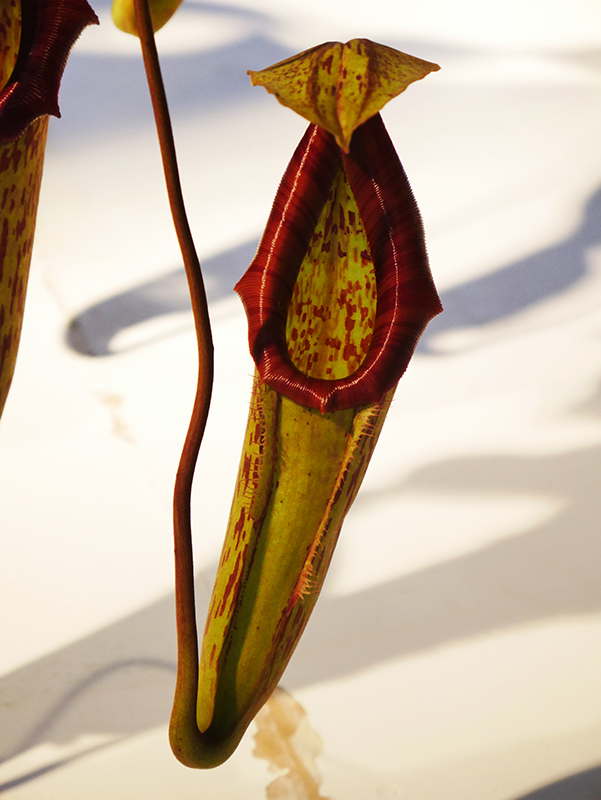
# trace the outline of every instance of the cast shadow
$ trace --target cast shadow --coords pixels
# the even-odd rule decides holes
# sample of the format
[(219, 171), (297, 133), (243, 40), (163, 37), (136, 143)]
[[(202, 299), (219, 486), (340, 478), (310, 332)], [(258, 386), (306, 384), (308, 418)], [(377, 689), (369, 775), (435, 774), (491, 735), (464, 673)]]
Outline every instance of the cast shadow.
[[(210, 20), (217, 15), (226, 25), (229, 20), (234, 24), (237, 38), (213, 48), (183, 53), (160, 53), (161, 66), (172, 115), (181, 117), (202, 111), (208, 115), (221, 107), (234, 108), (237, 104), (258, 102), (261, 98), (252, 92), (246, 69), (259, 68), (283, 59), (290, 53), (272, 37), (273, 22), (269, 16), (234, 4), (215, 4), (208, 2), (186, 3), (186, 13)], [(94, 53), (75, 47), (61, 83), (60, 104), (64, 124), (50, 126), (50, 140), (55, 144), (77, 143), (89, 136), (98, 137), (135, 130), (146, 125), (154, 125), (141, 54), (134, 51), (130, 54)], [(93, 4), (97, 12), (109, 12), (111, 3), (103, 0)], [(107, 18), (102, 24), (113, 25)]]
[(441, 297), (444, 313), (435, 318), (428, 326), (418, 346), (418, 353), (433, 354), (437, 352), (435, 340), (440, 334), (457, 329), (482, 326), (508, 318), (573, 287), (587, 275), (586, 255), (588, 249), (601, 244), (601, 190), (597, 190), (589, 199), (584, 207), (582, 223), (574, 233), (563, 241), (510, 264), (492, 273), (459, 285), (442, 293)]
[[(160, 277), (108, 298), (89, 307), (71, 319), (66, 330), (66, 344), (73, 350), (82, 355), (101, 357), (116, 354), (111, 343), (120, 332), (144, 322), (173, 314), (191, 314), (190, 296), (184, 271), (180, 268), (171, 271)], [(254, 257), (258, 241), (254, 239), (203, 261), (202, 267), (208, 301), (215, 301), (233, 294), (233, 286), (242, 275)], [(150, 334), (136, 346), (148, 345), (154, 340)], [(134, 349), (134, 345), (118, 350)]]
[(601, 800), (601, 767), (595, 767), (536, 790), (514, 800)]
[[(86, 745), (77, 752), (50, 758), (44, 765), (23, 772), (17, 777), (0, 783), (0, 793), (8, 791), (91, 754), (111, 746), (142, 730), (152, 729), (165, 720), (164, 713), (169, 713), (175, 669), (175, 663), (139, 658), (113, 663), (87, 675), (60, 696), (5, 757), (0, 757), (0, 765), (14, 756), (50, 741), (55, 745), (75, 743), (82, 738), (81, 725), (72, 725), (73, 713), (94, 720), (94, 731), (97, 737), (101, 730), (108, 735), (106, 740)], [(116, 724), (115, 704), (107, 701), (107, 685), (113, 698), (117, 692), (119, 697), (119, 723)], [(157, 680), (167, 674), (168, 680)], [(164, 714), (156, 714), (160, 706)], [(152, 702), (147, 702), (150, 695)]]

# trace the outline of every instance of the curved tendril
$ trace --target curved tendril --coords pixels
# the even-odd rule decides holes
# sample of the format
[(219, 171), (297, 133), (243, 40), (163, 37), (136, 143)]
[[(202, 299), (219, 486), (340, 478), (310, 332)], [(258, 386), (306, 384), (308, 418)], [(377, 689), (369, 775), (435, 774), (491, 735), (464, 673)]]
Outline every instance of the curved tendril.
[(173, 513), (175, 556), (176, 621), (178, 645), (178, 660), (174, 716), (179, 708), (196, 730), (196, 699), (198, 679), (198, 645), (195, 609), (190, 502), (194, 470), (208, 415), (213, 381), (213, 345), (205, 290), (200, 265), (191, 234), (184, 205), (168, 108), (152, 27), (148, 0), (134, 0), (135, 9), (143, 56), (159, 140), (171, 212), (182, 255), (191, 297), (197, 342), (199, 363), (196, 395), (175, 481)]

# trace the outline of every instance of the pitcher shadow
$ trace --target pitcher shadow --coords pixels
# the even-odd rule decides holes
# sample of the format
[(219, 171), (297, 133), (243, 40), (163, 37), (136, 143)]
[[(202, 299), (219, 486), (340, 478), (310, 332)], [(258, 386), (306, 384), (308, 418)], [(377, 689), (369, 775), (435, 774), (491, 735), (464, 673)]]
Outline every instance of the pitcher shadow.
[(553, 783), (513, 800), (601, 800), (601, 766), (598, 766)]
[(601, 245), (601, 188), (591, 196), (584, 207), (582, 223), (571, 235), (561, 242), (503, 267), (489, 274), (466, 282), (447, 290), (441, 294), (444, 313), (432, 320), (421, 339), (417, 351), (422, 354), (437, 354), (436, 338), (446, 332), (463, 328), (477, 328), (506, 319), (522, 312), (535, 305), (567, 291), (588, 275), (587, 252), (590, 248)]

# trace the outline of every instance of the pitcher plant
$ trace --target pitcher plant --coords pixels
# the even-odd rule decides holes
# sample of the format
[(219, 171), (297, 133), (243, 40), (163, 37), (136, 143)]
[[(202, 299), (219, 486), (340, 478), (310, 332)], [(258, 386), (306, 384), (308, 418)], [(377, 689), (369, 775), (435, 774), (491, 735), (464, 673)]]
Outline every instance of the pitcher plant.
[[(386, 102), (438, 66), (361, 38), (345, 43), (327, 43), (259, 72), (250, 72), (252, 82), (275, 94), (279, 101), (311, 121), (284, 174), (256, 256), (236, 287), (248, 317), (250, 351), (256, 365), (248, 422), (231, 512), (198, 659), (191, 559), (185, 576), (177, 564), (178, 674), (170, 731), (171, 746), (178, 759), (190, 767), (213, 767), (223, 762), (234, 751), (249, 723), (274, 690), (298, 642), (321, 590), (342, 523), (359, 489), (398, 383), (428, 322), (442, 310), (429, 268), (420, 215), (408, 181), (378, 112)], [(192, 547), (176, 540), (176, 556)]]
[(88, 25), (99, 22), (86, 0), (0, 0), (0, 417), (3, 410), (13, 376), (19, 343), (33, 242), (49, 115), (60, 116), (58, 104), (58, 89), (69, 51), (83, 29)]

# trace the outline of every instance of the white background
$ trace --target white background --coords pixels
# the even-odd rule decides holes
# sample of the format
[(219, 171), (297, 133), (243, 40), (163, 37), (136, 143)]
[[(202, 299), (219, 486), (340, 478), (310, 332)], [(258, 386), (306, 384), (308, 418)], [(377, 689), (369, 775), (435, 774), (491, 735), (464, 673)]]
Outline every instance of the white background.
[[(442, 70), (411, 87), (382, 113), (422, 210), (433, 272), (446, 310), (430, 327), (399, 389), (360, 496), (347, 520), (322, 597), (282, 683), (303, 707), (324, 745), (318, 760), (322, 795), (335, 799), (587, 800), (601, 792), (601, 1), (510, 0), (503, 2), (420, 0), (242, 0), (238, 3), (187, 1), (159, 37), (190, 217), (207, 276), (216, 346), (214, 405), (195, 483), (194, 518), (200, 616), (204, 614), (225, 527), (245, 424), (252, 366), (246, 349), (246, 320), (232, 288), (252, 257), (281, 174), (306, 124), (259, 88), (252, 89), (246, 74), (324, 41), (364, 36), (441, 64)], [(12, 800), (262, 798), (273, 776), (253, 754), (252, 730), (227, 765), (211, 772), (187, 771), (169, 753), (166, 731), (175, 676), (170, 493), (195, 383), (194, 341), (177, 246), (172, 232), (137, 41), (113, 29), (105, 0), (95, 4), (103, 25), (84, 32), (68, 63), (61, 94), (62, 121), (52, 120), (20, 357), (0, 432), (0, 502), (1, 516), (0, 789)]]

